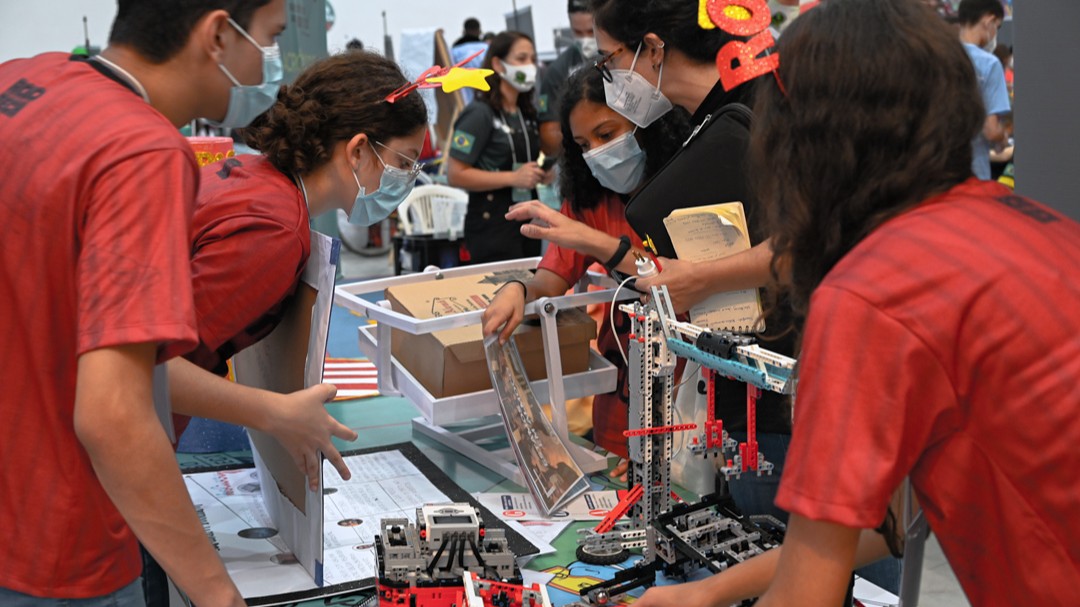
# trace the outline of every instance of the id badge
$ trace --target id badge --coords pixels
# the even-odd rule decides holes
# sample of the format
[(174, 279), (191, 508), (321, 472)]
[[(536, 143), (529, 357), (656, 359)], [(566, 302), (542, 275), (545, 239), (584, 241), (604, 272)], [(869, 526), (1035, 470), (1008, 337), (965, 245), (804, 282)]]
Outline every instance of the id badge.
[[(512, 190), (512, 201), (515, 203), (533, 200), (532, 190), (529, 189), (513, 187)], [(515, 162), (512, 168), (515, 171), (519, 169), (525, 163)]]

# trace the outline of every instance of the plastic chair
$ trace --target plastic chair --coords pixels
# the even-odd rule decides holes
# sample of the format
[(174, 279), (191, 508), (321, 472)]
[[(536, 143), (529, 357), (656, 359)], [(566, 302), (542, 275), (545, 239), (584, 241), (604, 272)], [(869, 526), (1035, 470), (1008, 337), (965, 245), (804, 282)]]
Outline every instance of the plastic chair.
[(450, 241), (463, 232), (464, 212), (468, 203), (468, 192), (446, 185), (418, 185), (398, 208), (398, 215), (405, 235), (430, 235), (448, 233)]

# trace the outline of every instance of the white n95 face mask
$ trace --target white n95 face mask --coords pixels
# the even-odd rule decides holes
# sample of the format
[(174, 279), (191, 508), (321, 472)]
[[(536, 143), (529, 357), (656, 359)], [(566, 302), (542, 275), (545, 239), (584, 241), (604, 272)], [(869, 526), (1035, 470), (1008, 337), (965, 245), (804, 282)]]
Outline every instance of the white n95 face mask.
[(535, 64), (513, 65), (503, 62), (505, 72), (499, 74), (501, 78), (512, 86), (516, 90), (520, 92), (527, 92), (533, 89), (535, 85), (537, 73), (537, 68)]
[(673, 105), (667, 97), (660, 92), (660, 84), (662, 80), (663, 63), (660, 64), (657, 86), (651, 85), (646, 78), (634, 70), (641, 48), (640, 42), (629, 70), (619, 69), (611, 69), (612, 82), (604, 81), (605, 99), (609, 107), (639, 127), (645, 128), (672, 109)]
[(637, 142), (635, 135), (636, 129), (603, 145), (583, 153), (583, 157), (593, 175), (603, 187), (621, 194), (628, 194), (638, 187), (643, 179), (646, 163), (646, 155)]
[(228, 21), (241, 35), (262, 52), (262, 64), (263, 82), (258, 85), (242, 85), (223, 64), (218, 64), (219, 69), (232, 81), (234, 86), (230, 90), (230, 97), (225, 117), (219, 122), (208, 120), (210, 124), (218, 127), (241, 128), (248, 126), (254, 119), (269, 109), (276, 101), (283, 75), (283, 66), (280, 50), (277, 44), (266, 47), (262, 46), (233, 20), (229, 17)]
[(582, 37), (577, 39), (578, 45), (581, 52), (585, 59), (591, 60), (597, 58), (599, 54), (598, 47), (598, 43), (595, 37)]

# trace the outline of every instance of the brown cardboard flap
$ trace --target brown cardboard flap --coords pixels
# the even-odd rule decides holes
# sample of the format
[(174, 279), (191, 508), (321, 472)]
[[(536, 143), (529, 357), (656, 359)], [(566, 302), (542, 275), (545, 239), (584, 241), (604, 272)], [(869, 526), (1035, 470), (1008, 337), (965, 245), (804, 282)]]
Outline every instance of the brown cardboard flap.
[[(481, 325), (446, 330), (424, 335), (411, 335), (396, 329), (392, 331), (392, 355), (417, 378), (419, 382), (437, 398), (467, 393), (490, 388)], [(530, 272), (512, 271), (486, 275), (477, 275), (396, 286), (386, 289), (385, 294), (393, 310), (421, 320), (484, 309), (493, 298), (497, 289), (510, 279), (529, 279)], [(558, 346), (561, 353), (564, 373), (576, 373), (587, 370), (589, 343), (596, 335), (597, 324), (582, 308), (560, 311), (557, 317)], [(542, 331), (539, 326), (522, 324), (515, 332), (515, 338), (529, 377), (534, 380), (546, 378)]]

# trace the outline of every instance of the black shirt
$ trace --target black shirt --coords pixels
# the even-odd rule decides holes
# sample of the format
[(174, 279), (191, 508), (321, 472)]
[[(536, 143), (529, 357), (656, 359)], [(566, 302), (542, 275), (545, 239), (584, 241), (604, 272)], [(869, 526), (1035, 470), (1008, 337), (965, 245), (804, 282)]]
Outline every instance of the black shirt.
[[(686, 143), (658, 173), (628, 202), (627, 220), (641, 237), (650, 236), (662, 256), (676, 258), (675, 252), (662, 220), (675, 209), (735, 201), (743, 202), (753, 246), (765, 239), (765, 212), (752, 194), (747, 172), (750, 118), (749, 107), (753, 81), (728, 92), (718, 81), (692, 117), (693, 131)], [(746, 430), (746, 388), (744, 383), (718, 379), (716, 393), (716, 409), (728, 430)], [(767, 390), (758, 401), (758, 430), (767, 433), (791, 433), (790, 398)], [(760, 342), (763, 347), (791, 357), (794, 350), (794, 335), (775, 340), (776, 335), (788, 326), (788, 315), (775, 313), (766, 315), (767, 329)]]
[[(478, 99), (470, 103), (457, 119), (451, 141), (450, 157), (479, 169), (490, 171), (512, 171), (518, 165), (537, 160), (540, 152), (538, 125), (535, 120), (524, 117), (520, 111), (509, 113), (495, 110), (486, 101)], [(504, 216), (514, 201), (512, 187), (495, 190), (470, 193), (464, 233), (465, 245), (473, 262), (490, 262), (540, 255), (540, 242), (520, 235), (520, 223), (507, 221)], [(536, 190), (519, 192), (518, 201), (537, 198)]]
[(576, 43), (565, 50), (545, 69), (540, 82), (538, 105), (540, 122), (553, 122), (559, 120), (559, 102), (569, 77), (585, 65), (585, 59)]
[(479, 36), (464, 34), (458, 39), (453, 43), (452, 48), (463, 44), (474, 42), (481, 42), (482, 40)]

